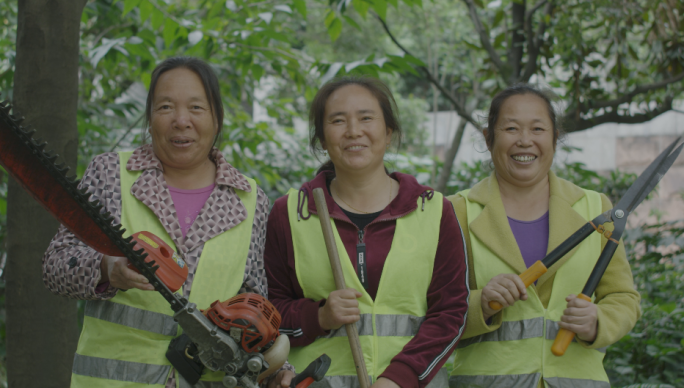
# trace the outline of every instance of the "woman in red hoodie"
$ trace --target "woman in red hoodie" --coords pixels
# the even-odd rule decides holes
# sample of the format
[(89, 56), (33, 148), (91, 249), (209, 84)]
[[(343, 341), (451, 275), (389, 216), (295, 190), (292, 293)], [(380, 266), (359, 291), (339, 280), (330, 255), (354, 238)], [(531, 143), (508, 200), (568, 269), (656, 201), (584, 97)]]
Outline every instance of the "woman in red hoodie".
[[(367, 367), (374, 388), (391, 387), (448, 387), (447, 374), (442, 366), (455, 347), (463, 330), (468, 305), (467, 264), (461, 230), (450, 202), (428, 187), (419, 184), (413, 176), (400, 173), (388, 173), (384, 164), (384, 156), (393, 139), (400, 140), (401, 129), (396, 114), (396, 105), (389, 89), (379, 80), (349, 77), (332, 81), (322, 87), (312, 102), (310, 113), (310, 145), (313, 152), (325, 151), (330, 157), (314, 179), (276, 201), (269, 217), (264, 257), (269, 288), (269, 298), (282, 315), (281, 333), (287, 334), (291, 341), (290, 361), (299, 371), (324, 352), (333, 359), (323, 387), (359, 387), (343, 324), (356, 322)], [(324, 189), (348, 289), (336, 291), (311, 192), (319, 187)]]

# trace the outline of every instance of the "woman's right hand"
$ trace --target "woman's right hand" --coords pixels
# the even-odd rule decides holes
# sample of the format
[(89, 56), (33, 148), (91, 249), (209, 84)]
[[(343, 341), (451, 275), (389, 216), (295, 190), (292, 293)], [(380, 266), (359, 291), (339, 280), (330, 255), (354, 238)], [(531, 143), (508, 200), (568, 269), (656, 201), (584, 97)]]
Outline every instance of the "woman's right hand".
[(100, 284), (108, 281), (112, 287), (124, 290), (135, 288), (143, 290), (154, 291), (154, 287), (149, 282), (149, 280), (142, 275), (128, 268), (128, 259), (125, 257), (116, 257), (104, 255), (100, 266), (101, 272), (101, 277)]
[(485, 321), (500, 310), (493, 310), (489, 305), (489, 301), (495, 301), (501, 304), (505, 308), (510, 306), (519, 300), (527, 300), (528, 297), (525, 285), (520, 277), (514, 274), (501, 274), (492, 278), (483, 289), (481, 295), (481, 306)]
[(343, 290), (337, 290), (330, 293), (325, 303), (318, 311), (318, 316), (320, 327), (326, 331), (339, 328), (345, 324), (354, 323), (360, 319), (360, 312), (358, 300), (362, 295), (360, 292), (352, 288), (348, 288)]

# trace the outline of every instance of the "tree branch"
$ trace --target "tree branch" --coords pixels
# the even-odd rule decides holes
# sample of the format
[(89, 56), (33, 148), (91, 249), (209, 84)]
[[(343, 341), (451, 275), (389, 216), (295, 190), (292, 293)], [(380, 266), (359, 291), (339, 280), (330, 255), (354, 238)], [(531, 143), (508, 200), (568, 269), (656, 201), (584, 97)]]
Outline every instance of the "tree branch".
[(586, 103), (580, 105), (580, 112), (585, 113), (592, 109), (599, 109), (609, 107), (617, 108), (621, 104), (631, 102), (635, 96), (654, 90), (660, 89), (684, 79), (684, 71), (678, 75), (669, 79), (660, 82), (649, 84), (636, 86), (632, 91), (618, 98), (611, 100), (594, 102), (590, 100)]
[(567, 133), (579, 131), (594, 127), (601, 124), (608, 123), (615, 123), (632, 124), (641, 123), (649, 121), (663, 113), (673, 109), (672, 108), (673, 96), (667, 96), (661, 105), (652, 110), (640, 114), (630, 115), (620, 115), (616, 109), (602, 115), (586, 119), (575, 119), (571, 111), (565, 115), (566, 131)]
[(457, 154), (461, 144), (467, 122), (465, 119), (461, 118), (459, 122), (458, 126), (450, 147), (447, 149), (443, 166), (438, 178), (435, 190), (442, 193), (446, 193), (446, 190), (449, 178), (453, 169), (453, 165)]
[(526, 24), (529, 25), (529, 26), (531, 30), (531, 20), (536, 11), (546, 4), (549, 0), (541, 0), (526, 12), (525, 16)]
[[(427, 80), (431, 82), (434, 86), (438, 88), (442, 95), (451, 102), (458, 115), (469, 122), (479, 130), (481, 127), (479, 123), (468, 113), (463, 105), (447, 90), (440, 83), (430, 71), (424, 66), (416, 66), (424, 73)], [(406, 54), (413, 56), (408, 50), (401, 45), (390, 31), (385, 21), (376, 15), (377, 20), (381, 23), (385, 31), (396, 46)]]
[(472, 22), (480, 38), (480, 41), (483, 47), (487, 52), (490, 58), (499, 72), (503, 75), (505, 80), (507, 77), (508, 70), (498, 54), (496, 52), (491, 43), (489, 35), (485, 29), (477, 13), (476, 7), (472, 0), (462, 0), (467, 4)]
[(131, 124), (127, 130), (112, 147), (109, 152), (113, 152), (124, 139), (126, 137), (127, 137), (137, 124), (144, 118), (145, 114), (144, 113), (132, 124)]
[(526, 22), (525, 2), (518, 3), (513, 1), (512, 6), (512, 36), (507, 56), (508, 66), (510, 70), (509, 78), (506, 83), (512, 84), (516, 83), (521, 73), (521, 63), (523, 56), (523, 48), (525, 40), (525, 20)]
[(550, 16), (552, 13), (555, 7), (554, 1), (547, 2), (547, 0), (542, 0), (529, 10), (526, 15), (526, 27), (528, 50), (527, 48), (528, 57), (524, 72), (520, 78), (521, 82), (527, 82), (536, 71), (537, 69), (537, 61), (543, 41), (543, 36), (546, 29), (546, 24), (544, 19), (541, 20), (538, 28), (536, 34), (533, 33), (532, 22), (534, 14), (540, 7), (546, 3), (545, 11), (544, 14)]

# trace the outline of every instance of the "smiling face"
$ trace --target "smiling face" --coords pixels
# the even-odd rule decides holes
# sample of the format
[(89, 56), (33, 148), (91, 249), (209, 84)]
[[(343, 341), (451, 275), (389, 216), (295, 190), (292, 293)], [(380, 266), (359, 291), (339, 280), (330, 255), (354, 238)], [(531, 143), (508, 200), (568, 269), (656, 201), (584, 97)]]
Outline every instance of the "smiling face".
[(150, 128), (153, 150), (165, 168), (186, 169), (192, 169), (200, 166), (208, 160), (208, 156), (217, 133), (218, 127), (200, 77), (194, 72), (186, 68), (177, 68), (163, 73), (159, 77), (156, 85), (152, 102)]
[(545, 101), (533, 94), (522, 94), (508, 97), (501, 107), (498, 119), (495, 126), (494, 144), (489, 147), (498, 178), (518, 187), (530, 187), (540, 182), (546, 178), (551, 167), (555, 150), (554, 127)]
[(387, 147), (391, 141), (392, 130), (386, 127), (382, 111), (378, 101), (370, 91), (359, 85), (351, 84), (338, 89), (330, 95), (325, 104), (324, 129), (324, 141), (321, 142), (323, 149), (327, 150), (335, 167), (336, 171), (358, 172), (363, 171), (374, 171), (379, 168), (384, 168), (383, 158)]

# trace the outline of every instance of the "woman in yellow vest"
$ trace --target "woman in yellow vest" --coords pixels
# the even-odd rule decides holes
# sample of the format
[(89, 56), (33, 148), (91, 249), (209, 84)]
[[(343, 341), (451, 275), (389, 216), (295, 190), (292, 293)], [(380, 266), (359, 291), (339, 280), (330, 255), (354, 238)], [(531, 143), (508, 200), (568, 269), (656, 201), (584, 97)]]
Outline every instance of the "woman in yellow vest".
[[(314, 150), (325, 150), (330, 158), (313, 180), (276, 201), (269, 218), (266, 246), (264, 255), (269, 285), (269, 297), (282, 315), (281, 332), (289, 334), (292, 347), (289, 360), (299, 371), (324, 352), (332, 358), (332, 365), (320, 387), (346, 388), (359, 386), (344, 324), (356, 322), (368, 372), (374, 387), (448, 387), (448, 372), (442, 367), (458, 341), (463, 330), (468, 296), (464, 242), (451, 204), (440, 194), (418, 183), (412, 175), (386, 172), (384, 157), (393, 137), (398, 138), (401, 130), (390, 91), (380, 81), (362, 78), (343, 78), (324, 85), (313, 100), (310, 113), (310, 144)], [(333, 223), (341, 262), (348, 289), (336, 291), (312, 194), (319, 187), (323, 189)]]
[[(634, 290), (632, 275), (621, 243), (590, 302), (577, 298), (593, 267), (606, 240), (596, 232), (554, 265), (533, 285), (526, 289), (518, 275), (557, 246), (587, 221), (613, 207), (606, 196), (584, 189), (557, 177), (551, 170), (559, 132), (553, 107), (545, 94), (527, 85), (515, 85), (501, 92), (492, 101), (484, 136), (492, 158), (494, 173), (470, 189), (449, 197), (464, 228), (469, 256), (470, 304), (466, 332), (456, 352), (450, 387), (506, 387), (510, 388), (561, 387), (609, 388), (610, 384), (602, 365), (605, 347), (615, 342), (631, 330), (640, 314), (638, 293)], [(559, 327), (578, 333), (576, 338), (562, 358), (552, 355), (550, 349)], [(500, 302), (505, 307), (498, 311), (489, 308), (489, 301)]]
[[(215, 146), (220, 135), (224, 116), (218, 80), (208, 63), (195, 58), (177, 57), (164, 60), (153, 70), (146, 108), (146, 123), (152, 142), (131, 152), (107, 153), (97, 156), (88, 167), (80, 184), (112, 214), (116, 223), (121, 223), (129, 235), (142, 230), (153, 232), (176, 250), (188, 265), (189, 275), (180, 292), (203, 309), (216, 300), (225, 300), (239, 293), (252, 292), (266, 296), (266, 278), (258, 269), (263, 265), (263, 241), (269, 200), (252, 179), (245, 177), (227, 162)], [(127, 268), (127, 258), (104, 256), (84, 244), (62, 226), (45, 253), (43, 267), (45, 284), (55, 294), (86, 300), (84, 324), (73, 365), (72, 387), (93, 388), (190, 387), (184, 378), (176, 373), (165, 356), (170, 341), (181, 333), (173, 318), (171, 308), (143, 276)], [(198, 384), (203, 387), (222, 385), (219, 374), (205, 373)], [(294, 373), (284, 369), (270, 382), (272, 387), (279, 383), (288, 384)]]

